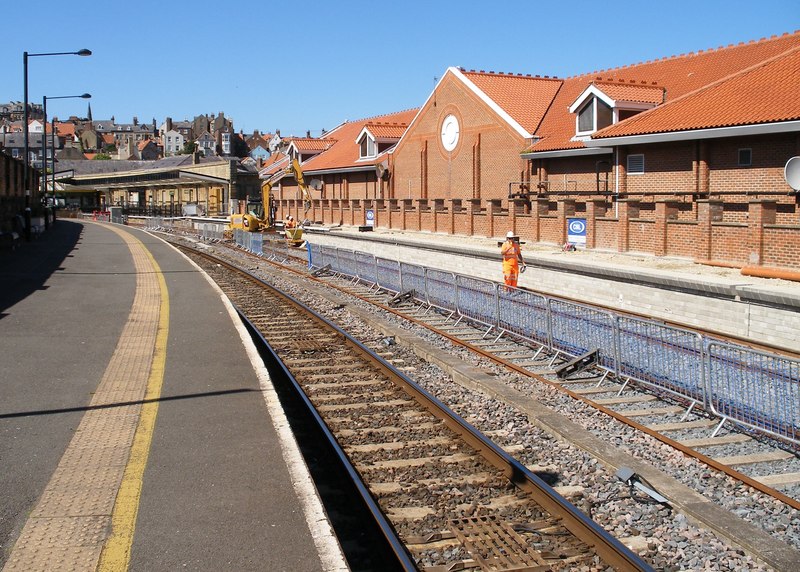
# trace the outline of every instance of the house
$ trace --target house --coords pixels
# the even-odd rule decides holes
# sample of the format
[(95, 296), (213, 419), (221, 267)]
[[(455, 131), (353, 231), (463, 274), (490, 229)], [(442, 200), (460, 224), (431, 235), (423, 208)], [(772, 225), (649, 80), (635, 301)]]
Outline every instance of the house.
[(172, 128), (171, 130), (164, 132), (161, 137), (165, 156), (172, 156), (183, 152), (184, 146), (186, 141), (183, 135), (178, 131)]
[[(287, 144), (285, 153), (274, 154), (276, 161), (262, 169), (262, 178), (284, 168), (288, 161), (296, 159), (301, 163), (305, 183), (310, 190), (314, 203), (310, 212), (305, 212), (304, 200), (291, 176), (280, 180), (279, 190), (274, 193), (277, 199), (288, 201), (280, 204), (281, 209), (290, 211), (300, 219), (324, 220), (325, 212), (337, 222), (344, 218), (355, 224), (362, 224), (363, 213), (361, 209), (364, 199), (382, 199), (386, 197), (389, 179), (388, 154), (398, 141), (417, 112), (413, 109), (394, 113), (346, 122), (325, 133), (322, 138), (292, 137), (283, 140)], [(345, 211), (352, 214), (344, 215)]]
[(207, 131), (203, 131), (195, 142), (197, 151), (202, 153), (204, 157), (213, 156), (217, 154), (216, 139)]

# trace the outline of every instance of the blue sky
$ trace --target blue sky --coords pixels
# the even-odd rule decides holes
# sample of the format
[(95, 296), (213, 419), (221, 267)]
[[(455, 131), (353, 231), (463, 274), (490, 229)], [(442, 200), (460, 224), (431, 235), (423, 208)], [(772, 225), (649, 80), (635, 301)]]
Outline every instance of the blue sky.
[[(6, 22), (0, 62), (3, 77), (0, 101), (23, 100), (23, 54), (92, 50), (92, 57), (58, 56), (29, 58), (29, 100), (35, 102), (52, 97), (90, 92), (93, 118), (131, 122), (136, 115), (140, 122), (191, 119), (198, 114), (223, 112), (234, 121), (235, 130), (271, 132), (280, 128), (282, 135), (318, 135), (342, 122), (422, 106), (447, 66), (563, 77), (800, 30), (799, 0), (672, 0), (668, 2), (608, 3), (593, 1), (429, 1), (372, 2), (351, 0), (291, 2), (152, 1), (87, 3), (41, 0), (42, 17), (26, 18), (25, 25)], [(86, 99), (48, 100), (50, 116), (86, 115)]]

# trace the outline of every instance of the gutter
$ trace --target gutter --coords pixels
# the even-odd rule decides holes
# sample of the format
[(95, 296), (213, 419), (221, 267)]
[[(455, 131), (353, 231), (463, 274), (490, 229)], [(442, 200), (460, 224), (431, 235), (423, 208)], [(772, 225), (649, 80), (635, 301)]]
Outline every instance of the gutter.
[(599, 138), (586, 140), (584, 143), (587, 147), (600, 148), (607, 146), (646, 144), (665, 142), (694, 140), (755, 135), (800, 132), (800, 121), (795, 120), (777, 123), (712, 128), (649, 134)]

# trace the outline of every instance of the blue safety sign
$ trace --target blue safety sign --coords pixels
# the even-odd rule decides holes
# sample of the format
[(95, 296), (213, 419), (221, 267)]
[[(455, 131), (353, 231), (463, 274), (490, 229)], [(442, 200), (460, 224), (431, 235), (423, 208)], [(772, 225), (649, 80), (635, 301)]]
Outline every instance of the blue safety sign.
[(568, 220), (567, 237), (568, 243), (584, 245), (586, 244), (586, 218), (574, 218)]
[(367, 226), (374, 226), (374, 210), (367, 210), (366, 213), (366, 222)]

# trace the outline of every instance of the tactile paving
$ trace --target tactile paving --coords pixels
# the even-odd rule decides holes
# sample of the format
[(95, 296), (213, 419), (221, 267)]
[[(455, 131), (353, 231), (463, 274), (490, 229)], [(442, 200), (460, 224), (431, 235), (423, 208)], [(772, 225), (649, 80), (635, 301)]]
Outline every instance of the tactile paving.
[(28, 571), (95, 571), (105, 543), (111, 533), (112, 513), (138, 424), (152, 363), (160, 314), (160, 284), (152, 263), (142, 244), (127, 233), (115, 230), (126, 242), (132, 254), (137, 273), (136, 291), (130, 314), (121, 334), (118, 344), (95, 394), (55, 472), (30, 516), (7, 561), (4, 572)]

